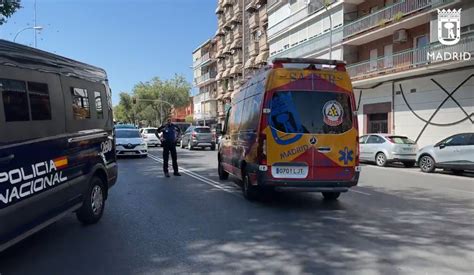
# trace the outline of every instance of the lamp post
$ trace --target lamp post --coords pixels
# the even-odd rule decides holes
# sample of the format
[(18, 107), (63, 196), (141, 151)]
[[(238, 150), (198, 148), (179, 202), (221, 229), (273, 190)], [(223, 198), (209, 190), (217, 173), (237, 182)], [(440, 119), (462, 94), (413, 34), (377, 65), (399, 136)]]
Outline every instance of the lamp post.
[[(333, 27), (331, 14), (328, 8), (328, 7), (330, 4), (326, 2), (329, 0), (317, 0), (318, 2), (324, 6), (325, 10), (328, 15), (330, 23), (330, 29), (329, 54), (329, 58), (331, 61), (332, 57), (332, 43)], [(309, 6), (311, 2), (311, 0), (306, 0), (307, 7), (308, 6)]]
[[(35, 31), (35, 35), (37, 31), (40, 31), (44, 28), (41, 26), (34, 26), (32, 27), (28, 27), (24, 28), (17, 32), (13, 40), (13, 42), (16, 42), (16, 40), (20, 33), (21, 33), (27, 30), (31, 29)], [(37, 47), (37, 43), (35, 40), (35, 48)]]

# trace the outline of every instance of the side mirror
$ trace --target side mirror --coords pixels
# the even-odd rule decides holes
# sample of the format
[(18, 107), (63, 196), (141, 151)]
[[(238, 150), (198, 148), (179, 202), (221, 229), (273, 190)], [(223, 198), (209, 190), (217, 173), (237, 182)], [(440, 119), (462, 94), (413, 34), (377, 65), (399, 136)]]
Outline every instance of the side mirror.
[(446, 147), (446, 144), (445, 143), (441, 143), (440, 145), (439, 143), (439, 148), (442, 149)]

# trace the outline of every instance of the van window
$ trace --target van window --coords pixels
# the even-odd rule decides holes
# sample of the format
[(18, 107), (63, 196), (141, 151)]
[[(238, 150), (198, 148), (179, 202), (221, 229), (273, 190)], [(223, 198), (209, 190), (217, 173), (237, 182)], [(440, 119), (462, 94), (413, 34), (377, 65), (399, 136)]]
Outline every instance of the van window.
[(199, 133), (211, 133), (211, 132), (210, 128), (196, 128), (195, 127), (194, 132)]
[(229, 121), (230, 125), (229, 124), (229, 129), (231, 133), (236, 132), (240, 129), (239, 128), (241, 121), (242, 114), (243, 104), (244, 101), (240, 101), (232, 107)]
[(88, 93), (86, 89), (74, 88), (73, 87), (71, 91), (73, 102), (73, 111), (74, 119), (85, 119), (90, 118), (90, 107), (89, 102)]
[(263, 94), (258, 94), (258, 95), (247, 98), (245, 101), (242, 117), (242, 125), (240, 130), (257, 130), (258, 125), (260, 116), (261, 105), (263, 97)]
[(272, 127), (284, 133), (304, 133), (327, 134), (337, 134), (346, 132), (352, 128), (352, 113), (349, 95), (345, 93), (331, 92), (307, 91), (281, 91), (273, 94), (271, 106), (271, 117), (270, 122)]
[(21, 121), (29, 121), (29, 111), (27, 95), (26, 87), (25, 82), (21, 81), (5, 79), (0, 79), (0, 88), (2, 91), (2, 95), (4, 107), (5, 117), (6, 122)]
[(32, 120), (51, 120), (51, 112), (50, 99), (48, 85), (44, 83), (28, 82), (28, 93), (30, 102), (31, 110), (31, 116)]
[(96, 91), (95, 93), (94, 91), (95, 104), (97, 115), (97, 119), (103, 119), (104, 117), (103, 110), (103, 106), (102, 102), (101, 93)]

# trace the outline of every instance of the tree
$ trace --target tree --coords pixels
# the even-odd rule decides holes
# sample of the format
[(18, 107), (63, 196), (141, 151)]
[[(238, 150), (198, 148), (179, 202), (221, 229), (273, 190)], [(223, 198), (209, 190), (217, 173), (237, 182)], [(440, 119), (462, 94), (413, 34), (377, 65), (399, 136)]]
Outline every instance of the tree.
[(176, 75), (171, 79), (163, 81), (158, 76), (147, 82), (141, 82), (135, 85), (132, 94), (121, 92), (119, 104), (114, 108), (116, 120), (137, 124), (139, 122), (143, 122), (149, 125), (153, 125), (157, 126), (171, 116), (172, 107), (178, 108), (189, 105), (189, 94), (191, 86), (182, 75)]
[(11, 15), (19, 9), (21, 8), (20, 1), (21, 0), (0, 0), (0, 25), (4, 24), (6, 22), (7, 18), (11, 17)]

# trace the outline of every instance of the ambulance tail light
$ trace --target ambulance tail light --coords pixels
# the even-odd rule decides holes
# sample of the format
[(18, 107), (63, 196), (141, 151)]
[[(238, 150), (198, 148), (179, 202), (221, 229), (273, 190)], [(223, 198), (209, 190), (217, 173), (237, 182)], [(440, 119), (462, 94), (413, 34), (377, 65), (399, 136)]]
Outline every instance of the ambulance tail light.
[(259, 135), (258, 142), (258, 156), (259, 164), (263, 165), (267, 165), (267, 139), (266, 134), (262, 133)]

